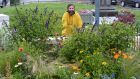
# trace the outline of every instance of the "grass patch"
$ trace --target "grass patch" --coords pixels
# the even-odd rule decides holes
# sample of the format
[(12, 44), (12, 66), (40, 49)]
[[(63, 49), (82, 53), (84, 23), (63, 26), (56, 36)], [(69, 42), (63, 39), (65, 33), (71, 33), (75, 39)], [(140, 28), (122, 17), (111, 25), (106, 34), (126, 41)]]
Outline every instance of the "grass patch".
[[(21, 8), (35, 8), (37, 4), (39, 8), (43, 8), (47, 7), (48, 9), (53, 10), (61, 15), (63, 15), (63, 14), (66, 10), (67, 4), (69, 3), (38, 3), (40, 4), (36, 3), (30, 3), (32, 4), (23, 5), (19, 5), (16, 7)], [(15, 11), (15, 6), (10, 6), (12, 7), (5, 7), (1, 9), (0, 8), (0, 13), (10, 15), (14, 15)], [(76, 7), (76, 11), (78, 11), (82, 9), (92, 9), (95, 7), (93, 5), (83, 4), (74, 3)]]
[[(40, 3), (38, 4), (39, 3), (34, 3), (23, 5), (19, 5), (16, 7), (21, 8), (35, 8), (37, 4), (40, 9), (41, 8), (46, 8), (46, 7), (50, 10), (55, 10), (53, 11), (57, 12), (61, 17), (66, 10), (67, 4), (69, 3), (58, 3), (60, 2), (56, 3), (52, 3), (50, 2), (48, 3)], [(10, 16), (12, 16), (16, 13), (15, 6), (11, 6), (9, 7), (5, 7), (0, 9), (0, 13), (2, 14), (6, 14)], [(120, 6), (115, 6), (115, 7), (118, 11), (126, 9), (124, 10), (126, 10), (130, 11), (135, 14), (136, 18), (136, 22), (140, 22), (140, 18), (139, 20), (140, 16), (140, 10), (136, 9), (132, 9), (134, 8), (130, 9), (131, 8), (128, 9), (125, 8)], [(83, 9), (87, 9), (92, 10), (90, 9), (95, 9), (95, 6), (90, 4), (86, 4), (74, 3), (76, 7), (76, 11), (82, 10)]]

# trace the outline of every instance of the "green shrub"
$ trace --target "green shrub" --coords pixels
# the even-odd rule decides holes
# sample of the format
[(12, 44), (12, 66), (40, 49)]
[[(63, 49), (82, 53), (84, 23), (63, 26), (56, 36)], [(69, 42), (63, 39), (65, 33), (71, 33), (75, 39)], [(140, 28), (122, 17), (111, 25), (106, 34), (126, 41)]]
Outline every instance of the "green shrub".
[(111, 49), (116, 48), (118, 50), (128, 51), (126, 50), (129, 48), (131, 48), (134, 41), (133, 39), (135, 34), (135, 27), (130, 26), (120, 23), (116, 23), (112, 25), (103, 25), (99, 27), (97, 31), (91, 32), (90, 30), (86, 30), (85, 32), (74, 33), (70, 38), (65, 41), (62, 50), (61, 48), (62, 55), (63, 55), (69, 60), (74, 60), (72, 59), (76, 60), (79, 56), (79, 51), (84, 50), (88, 50), (89, 52), (93, 52), (94, 50), (98, 50), (102, 52), (106, 55), (110, 54), (107, 52)]
[(12, 19), (11, 29), (13, 33), (12, 32), (13, 39), (15, 42), (22, 41), (23, 41), (24, 38), (27, 42), (31, 42), (31, 44), (36, 46), (38, 48), (44, 49), (44, 50), (48, 48), (49, 46), (46, 45), (46, 40), (48, 36), (56, 34), (54, 33), (56, 32), (60, 32), (59, 21), (60, 21), (58, 15), (58, 14), (53, 11), (48, 10), (48, 8), (41, 9), (37, 5), (35, 9), (27, 8), (29, 9), (20, 8), (16, 8), (16, 13), (17, 11), (15, 18)]
[(115, 23), (111, 25), (108, 25), (104, 24), (99, 27), (97, 31), (92, 32), (89, 29), (84, 32), (81, 32), (75, 33), (68, 39), (64, 41), (64, 43), (63, 47), (61, 51), (62, 55), (63, 56), (68, 60), (77, 62), (77, 61), (81, 63), (80, 66), (81, 70), (80, 72), (84, 75), (82, 76), (86, 76), (89, 78), (94, 79), (92, 78), (98, 79), (102, 78), (103, 79), (110, 78), (121, 79), (126, 78), (125, 69), (123, 63), (125, 58), (126, 59), (128, 57), (129, 53), (128, 54), (128, 49), (132, 48), (132, 46), (134, 42), (135, 31), (135, 27), (120, 23)]
[[(94, 52), (90, 52), (87, 50), (86, 50), (82, 52), (80, 51), (79, 57), (80, 55), (81, 57), (79, 61), (81, 70), (81, 72), (83, 75), (93, 79), (93, 78), (98, 79), (107, 79), (103, 77), (105, 77), (113, 79), (113, 78), (117, 79), (121, 78), (121, 79), (125, 77), (120, 75), (124, 75), (123, 71), (124, 71), (122, 64), (123, 63), (123, 59), (124, 57), (119, 54), (118, 58), (114, 58), (117, 56), (114, 56), (118, 53), (116, 52), (114, 55), (112, 50), (112, 52), (107, 52), (111, 54), (110, 57), (105, 57), (103, 53), (104, 52), (99, 52), (99, 50), (93, 51)], [(89, 53), (87, 53), (88, 51)], [(115, 53), (115, 50), (114, 51)]]

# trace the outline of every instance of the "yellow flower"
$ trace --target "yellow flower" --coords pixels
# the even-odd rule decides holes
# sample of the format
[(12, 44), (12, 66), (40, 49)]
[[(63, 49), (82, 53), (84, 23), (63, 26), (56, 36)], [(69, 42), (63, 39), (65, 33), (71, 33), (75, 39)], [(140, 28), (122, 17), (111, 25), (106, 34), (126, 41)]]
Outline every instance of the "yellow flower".
[(135, 56), (130, 56), (132, 55), (128, 56), (129, 59), (133, 59), (134, 57)]
[(76, 72), (80, 72), (81, 69), (77, 66), (73, 65), (72, 67), (72, 71)]
[(120, 54), (123, 52), (121, 51), (117, 52)]
[(112, 53), (115, 54), (115, 52)]
[(107, 62), (102, 62), (102, 65), (107, 65)]
[(117, 50), (116, 49), (116, 48), (112, 48), (111, 51)]
[(101, 53), (98, 52), (95, 54), (99, 55)]
[(94, 56), (96, 53), (97, 52), (93, 52)]
[(85, 51), (81, 50), (80, 53), (83, 53)]
[(114, 48), (111, 48), (113, 49), (109, 49), (112, 51), (114, 51)]
[(86, 58), (89, 58), (91, 56), (87, 55)]
[(80, 60), (80, 63), (83, 63), (83, 60)]
[(85, 75), (88, 77), (90, 77), (90, 72), (87, 72)]
[(79, 68), (76, 66), (72, 66), (73, 71), (74, 70), (77, 70)]

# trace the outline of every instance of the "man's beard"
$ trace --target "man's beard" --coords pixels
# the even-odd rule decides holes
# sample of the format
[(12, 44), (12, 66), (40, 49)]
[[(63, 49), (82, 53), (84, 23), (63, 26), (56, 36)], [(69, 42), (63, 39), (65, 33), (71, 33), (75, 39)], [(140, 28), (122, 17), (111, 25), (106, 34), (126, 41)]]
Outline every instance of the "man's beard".
[(70, 15), (71, 16), (75, 14), (75, 11), (67, 11)]

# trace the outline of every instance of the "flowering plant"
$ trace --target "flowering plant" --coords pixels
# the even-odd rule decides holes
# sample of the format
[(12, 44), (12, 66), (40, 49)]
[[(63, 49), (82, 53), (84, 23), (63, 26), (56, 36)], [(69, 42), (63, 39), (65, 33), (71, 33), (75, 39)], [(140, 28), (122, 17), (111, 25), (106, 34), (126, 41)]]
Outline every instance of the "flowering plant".
[(121, 78), (125, 78), (125, 76), (123, 75), (125, 75), (124, 71), (126, 71), (123, 65), (123, 61), (125, 60), (132, 59), (131, 55), (130, 55), (127, 53), (120, 50), (118, 51), (115, 47), (114, 49), (110, 49), (110, 52), (107, 53), (110, 53), (110, 56), (106, 57), (103, 52), (99, 52), (99, 50), (96, 50), (92, 52), (88, 50), (83, 50), (79, 51), (79, 56), (80, 54), (81, 58), (79, 58), (80, 68), (80, 72), (84, 75), (89, 78), (95, 78), (100, 79), (100, 78), (104, 79), (106, 77), (113, 79), (116, 78), (114, 79), (118, 78), (117, 79)]
[(118, 21), (128, 24), (134, 24), (135, 22), (135, 15), (132, 13), (128, 11), (122, 11), (118, 14), (117, 19), (118, 17)]
[(24, 52), (24, 48), (20, 47), (18, 50), (20, 54), (19, 53), (18, 62), (15, 66), (16, 67), (20, 66), (24, 63), (28, 61), (27, 60), (28, 53), (24, 53), (23, 50)]
[(133, 41), (134, 41), (132, 37), (135, 35), (135, 28), (131, 27), (123, 27), (127, 24), (119, 23), (121, 22), (115, 24), (108, 26), (110, 25), (103, 25), (98, 28), (98, 31), (92, 32), (88, 31), (90, 30), (85, 30), (84, 32), (74, 33), (72, 37), (64, 42), (63, 47), (61, 50), (62, 54), (66, 57), (67, 60), (72, 61), (74, 60), (76, 62), (78, 61), (80, 64), (80, 71), (83, 75), (92, 79), (96, 78), (99, 79), (101, 78), (99, 77), (106, 77), (118, 79), (124, 79), (125, 72), (124, 65), (123, 67), (124, 62), (123, 61), (128, 59), (129, 57), (129, 53), (126, 53), (130, 47), (131, 49), (132, 45)]

